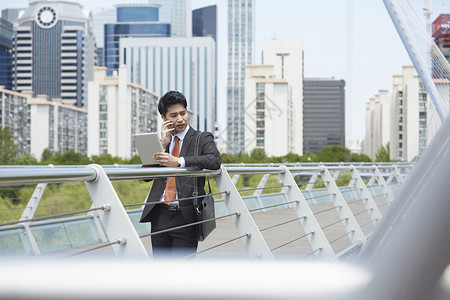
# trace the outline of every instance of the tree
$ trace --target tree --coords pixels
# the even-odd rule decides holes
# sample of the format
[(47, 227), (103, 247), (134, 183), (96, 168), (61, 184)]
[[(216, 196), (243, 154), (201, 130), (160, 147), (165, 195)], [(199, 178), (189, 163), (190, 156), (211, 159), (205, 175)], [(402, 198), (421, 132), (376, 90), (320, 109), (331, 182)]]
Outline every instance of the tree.
[(316, 162), (342, 162), (351, 161), (351, 154), (350, 150), (344, 147), (337, 145), (331, 145), (333, 146), (328, 146), (323, 149), (322, 152), (317, 153), (316, 156)]
[(38, 162), (36, 158), (31, 154), (29, 153), (25, 153), (25, 154), (20, 156), (16, 158), (15, 164), (18, 165), (34, 165), (38, 164)]
[(45, 149), (44, 149), (42, 154), (41, 157), (41, 162), (51, 161), (53, 158), (53, 153), (47, 148)]
[(390, 145), (388, 142), (385, 148), (383, 145), (378, 151), (376, 155), (376, 157), (375, 161), (378, 162), (390, 162)]
[(5, 127), (0, 126), (0, 164), (4, 165), (7, 164), (13, 164), (19, 152), (18, 148), (17, 147), (14, 143), (12, 135), (9, 129)]

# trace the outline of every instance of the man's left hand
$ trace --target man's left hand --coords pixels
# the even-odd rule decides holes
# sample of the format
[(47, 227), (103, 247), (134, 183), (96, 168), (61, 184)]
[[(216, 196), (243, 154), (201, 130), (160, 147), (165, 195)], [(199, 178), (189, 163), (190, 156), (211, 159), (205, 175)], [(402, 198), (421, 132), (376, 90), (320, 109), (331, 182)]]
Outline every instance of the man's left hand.
[(176, 157), (168, 153), (164, 152), (157, 152), (153, 154), (153, 157), (156, 163), (157, 163), (160, 165), (168, 167), (177, 167), (178, 165), (178, 157)]

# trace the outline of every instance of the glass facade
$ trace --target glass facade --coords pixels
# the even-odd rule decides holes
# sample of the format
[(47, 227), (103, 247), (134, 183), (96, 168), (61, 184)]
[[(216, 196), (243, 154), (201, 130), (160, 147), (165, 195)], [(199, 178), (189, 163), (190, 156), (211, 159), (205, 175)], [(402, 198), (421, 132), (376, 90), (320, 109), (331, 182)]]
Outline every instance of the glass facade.
[(308, 79), (304, 79), (303, 102), (303, 149), (304, 153), (308, 151), (315, 153), (321, 152), (325, 146), (337, 145), (345, 147), (345, 80)]
[(192, 15), (192, 35), (200, 37), (211, 36), (216, 42), (217, 32), (217, 5), (212, 5), (214, 6), (210, 6), (193, 10)]
[(7, 89), (12, 90), (12, 49), (13, 29), (13, 25), (9, 22), (3, 19), (0, 19), (0, 86), (4, 86)]
[(159, 20), (158, 13), (158, 7), (154, 6), (118, 6), (117, 9), (117, 22), (156, 22)]
[[(34, 95), (47, 95), (49, 99), (60, 98), (67, 104), (73, 104), (79, 107), (83, 107), (86, 100), (87, 81), (92, 77), (92, 65), (95, 60), (95, 55), (93, 39), (93, 34), (90, 30), (90, 19), (86, 18), (82, 11), (80, 6), (76, 3), (60, 1), (59, 5), (49, 3), (43, 6), (39, 0), (31, 3), (18, 21), (18, 30), (14, 33), (13, 46), (13, 89), (19, 91), (32, 91)], [(40, 18), (38, 14), (44, 11), (53, 12), (53, 19), (45, 23)]]
[(120, 46), (120, 39), (134, 37), (169, 37), (171, 34), (171, 25), (166, 23), (158, 23), (158, 7), (151, 5), (143, 5), (141, 6), (126, 6), (117, 8), (117, 21), (121, 23), (105, 24), (104, 27), (104, 63), (108, 70), (108, 75), (110, 76), (119, 69), (120, 57), (119, 58)]
[(227, 152), (231, 154), (236, 154), (244, 151), (245, 141), (244, 135), (245, 129), (244, 114), (244, 92), (245, 70), (246, 65), (253, 63), (254, 41), (254, 13), (253, 0), (228, 0), (228, 65), (227, 88)]

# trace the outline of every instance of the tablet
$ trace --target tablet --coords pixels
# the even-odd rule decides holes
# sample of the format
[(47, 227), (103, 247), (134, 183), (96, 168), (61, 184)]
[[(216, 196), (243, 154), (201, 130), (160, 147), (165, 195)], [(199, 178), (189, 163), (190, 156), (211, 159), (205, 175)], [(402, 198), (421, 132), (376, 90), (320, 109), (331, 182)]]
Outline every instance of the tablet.
[(158, 164), (154, 161), (153, 157), (153, 153), (158, 152), (162, 152), (163, 148), (160, 141), (158, 133), (149, 133), (133, 134), (133, 136), (138, 154), (139, 154), (143, 166), (157, 166)]

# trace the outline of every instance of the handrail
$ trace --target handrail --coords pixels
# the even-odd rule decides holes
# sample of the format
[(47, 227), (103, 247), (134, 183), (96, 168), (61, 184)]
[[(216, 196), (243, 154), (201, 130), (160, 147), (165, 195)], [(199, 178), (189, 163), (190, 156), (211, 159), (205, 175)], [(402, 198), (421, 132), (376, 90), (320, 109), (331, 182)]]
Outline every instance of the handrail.
[(48, 183), (58, 183), (78, 181), (94, 181), (97, 176), (96, 172), (90, 168), (40, 168), (36, 169), (34, 167), (14, 168), (2, 168), (0, 174), (0, 186), (9, 186), (29, 184)]

